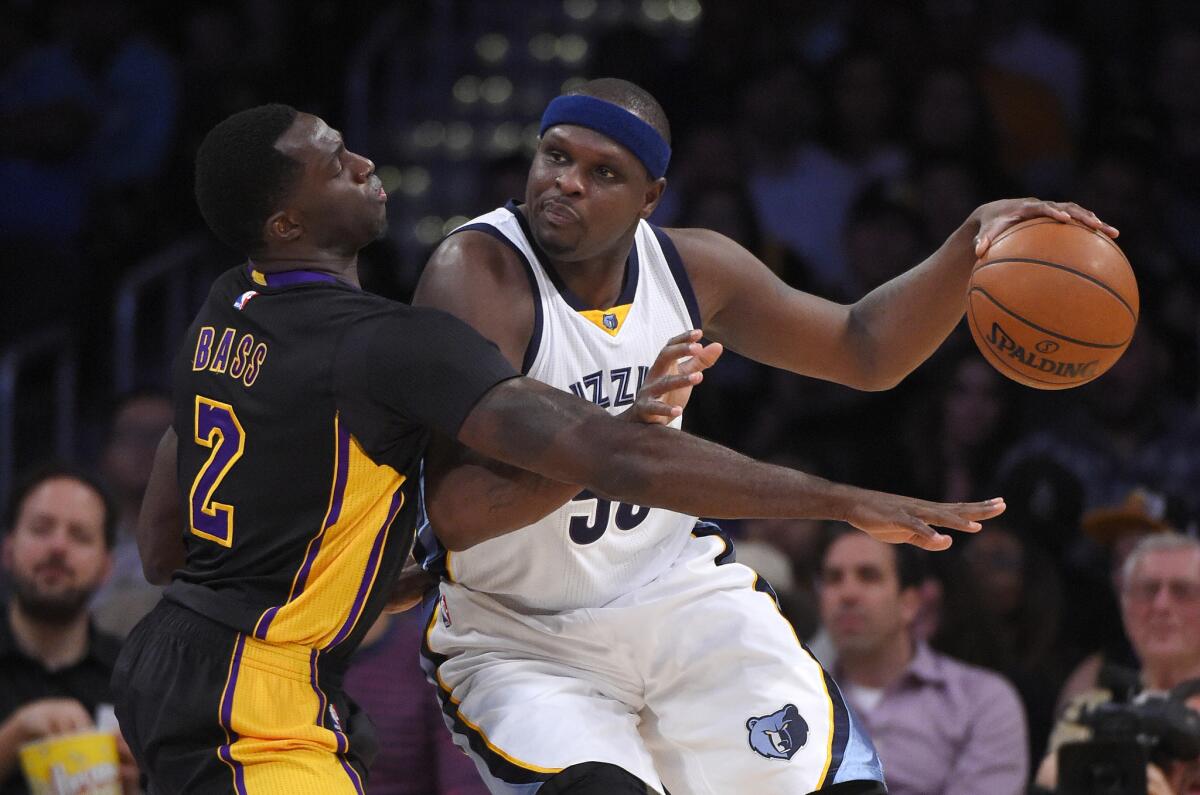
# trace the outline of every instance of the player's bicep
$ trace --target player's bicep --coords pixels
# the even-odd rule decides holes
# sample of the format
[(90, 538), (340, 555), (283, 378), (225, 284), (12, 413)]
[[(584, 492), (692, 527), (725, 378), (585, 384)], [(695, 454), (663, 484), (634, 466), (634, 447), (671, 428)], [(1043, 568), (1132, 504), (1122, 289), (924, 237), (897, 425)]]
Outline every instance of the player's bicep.
[(705, 321), (706, 336), (751, 359), (805, 375), (842, 382), (852, 379), (858, 351), (849, 307), (793, 288), (785, 283), (752, 253), (728, 238), (708, 230), (670, 230), (695, 286)]
[(413, 305), (440, 309), (465, 322), (493, 343), (514, 367), (520, 368), (531, 335), (534, 321), (533, 296), (516, 255), (497, 240), (482, 232), (464, 231), (447, 238), (433, 254), (422, 273), (413, 298)]

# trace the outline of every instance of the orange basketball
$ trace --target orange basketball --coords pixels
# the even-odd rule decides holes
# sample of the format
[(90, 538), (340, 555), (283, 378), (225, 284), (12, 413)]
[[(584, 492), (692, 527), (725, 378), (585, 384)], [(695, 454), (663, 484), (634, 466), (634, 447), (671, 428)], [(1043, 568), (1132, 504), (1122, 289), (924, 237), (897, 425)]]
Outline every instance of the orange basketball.
[(1097, 378), (1117, 361), (1130, 343), (1138, 319), (1139, 299), (1135, 277), (1127, 259), (1112, 239), (1081, 224), (1060, 222), (1046, 217), (1024, 221), (1004, 231), (993, 242), (973, 270), (968, 293), (967, 318), (973, 338), (987, 360), (1005, 376), (1033, 388), (1053, 390), (1075, 387)]

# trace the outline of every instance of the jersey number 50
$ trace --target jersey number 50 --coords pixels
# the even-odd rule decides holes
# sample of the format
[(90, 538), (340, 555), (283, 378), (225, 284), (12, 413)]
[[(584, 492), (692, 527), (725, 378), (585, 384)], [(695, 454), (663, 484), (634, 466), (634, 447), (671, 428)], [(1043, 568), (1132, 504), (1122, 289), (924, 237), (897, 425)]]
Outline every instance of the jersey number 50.
[[(649, 508), (618, 502), (614, 513), (612, 501), (598, 497), (588, 490), (582, 490), (572, 501), (571, 509), (573, 513), (569, 525), (569, 534), (572, 541), (582, 546), (593, 543), (600, 539), (609, 528), (610, 520), (615, 520), (616, 528), (623, 531), (632, 530), (643, 522), (650, 512)], [(574, 513), (576, 503), (584, 503), (579, 509), (585, 509), (586, 502), (595, 504), (585, 513)]]
[(222, 480), (244, 452), (244, 430), (231, 405), (197, 395), (195, 403), (194, 426), (194, 441), (212, 451), (193, 482), (189, 496), (189, 517), (191, 533), (227, 547), (232, 547), (234, 506), (214, 501), (214, 495)]

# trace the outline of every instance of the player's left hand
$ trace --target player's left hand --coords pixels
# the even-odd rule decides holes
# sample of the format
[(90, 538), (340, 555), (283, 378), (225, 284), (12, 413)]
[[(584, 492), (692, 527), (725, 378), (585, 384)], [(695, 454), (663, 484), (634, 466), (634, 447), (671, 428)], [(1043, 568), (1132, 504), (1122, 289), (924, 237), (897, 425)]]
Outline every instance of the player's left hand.
[(704, 371), (716, 363), (723, 351), (721, 343), (699, 344), (703, 332), (692, 329), (669, 340), (657, 357), (636, 397), (635, 403), (622, 416), (640, 422), (652, 424), (667, 424), (681, 415), (689, 400), (693, 387), (702, 380)]
[(1074, 203), (1045, 201), (1034, 198), (1000, 200), (983, 205), (976, 209), (971, 218), (978, 223), (978, 232), (975, 238), (975, 258), (981, 258), (993, 241), (1006, 229), (1022, 221), (1043, 216), (1062, 222), (1075, 221), (1115, 239), (1119, 233), (1117, 229), (1103, 222), (1092, 212)]
[(438, 585), (438, 579), (424, 570), (424, 569), (410, 558), (394, 582), (383, 612), (390, 614), (404, 612), (420, 604), (426, 592)]

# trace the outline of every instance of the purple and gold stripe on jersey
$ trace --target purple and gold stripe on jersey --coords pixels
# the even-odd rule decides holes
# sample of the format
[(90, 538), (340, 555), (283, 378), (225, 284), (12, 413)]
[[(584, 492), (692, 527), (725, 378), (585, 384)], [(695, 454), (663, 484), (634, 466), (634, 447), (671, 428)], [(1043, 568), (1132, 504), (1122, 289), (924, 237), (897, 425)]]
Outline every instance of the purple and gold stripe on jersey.
[(318, 679), (318, 651), (295, 644), (270, 643), (239, 633), (219, 707), (219, 720), (227, 740), (216, 753), (231, 770), (233, 789), (238, 795), (275, 795), (282, 792), (317, 792), (341, 795), (364, 795), (363, 779), (345, 757), (350, 743), (337, 723)]
[(377, 576), (392, 524), (404, 502), (405, 477), (390, 467), (373, 462), (336, 416), (333, 425), (334, 462), (327, 510), (321, 525), (309, 540), (303, 560), (298, 567), (286, 602), (263, 611), (256, 624), (253, 635), (256, 639), (280, 643), (293, 643), (324, 650), (343, 642), (356, 627)]

